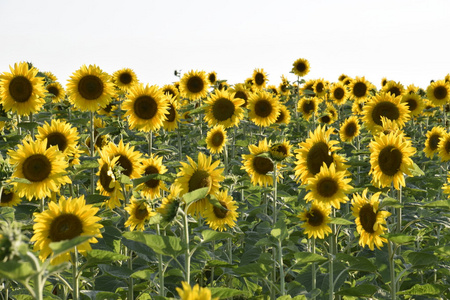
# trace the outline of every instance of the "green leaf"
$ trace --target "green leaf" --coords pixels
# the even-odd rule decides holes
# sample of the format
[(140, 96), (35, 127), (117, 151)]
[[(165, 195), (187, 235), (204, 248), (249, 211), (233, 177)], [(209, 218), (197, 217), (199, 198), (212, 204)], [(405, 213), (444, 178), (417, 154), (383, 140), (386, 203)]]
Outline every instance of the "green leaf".
[(409, 169), (410, 173), (411, 171), (412, 176), (422, 176), (426, 174), (421, 170), (417, 164), (413, 162), (413, 164)]
[(433, 265), (438, 262), (438, 257), (432, 253), (426, 252), (420, 251), (422, 252), (410, 252), (407, 257), (409, 261), (412, 265), (414, 267), (424, 267)]
[(218, 297), (219, 299), (232, 298), (232, 297), (241, 295), (246, 294), (246, 292), (241, 290), (231, 289), (233, 288), (219, 287), (212, 287), (211, 289), (210, 287), (211, 293), (211, 298), (213, 298)]
[(95, 297), (95, 300), (100, 300), (109, 299), (113, 300), (121, 298), (120, 297), (120, 295), (116, 293), (110, 292), (101, 291), (97, 293)]
[(53, 242), (49, 244), (49, 246), (52, 250), (53, 252), (53, 256), (57, 256), (58, 255), (69, 251), (75, 247), (87, 241), (93, 237), (94, 236), (79, 236), (69, 240), (65, 240), (58, 242)]
[(92, 169), (94, 169), (99, 168), (99, 164), (97, 160), (91, 159), (85, 159), (87, 160), (83, 160), (80, 165), (76, 165), (73, 167), (77, 170)]
[(374, 272), (378, 269), (373, 262), (368, 259), (369, 258), (359, 256), (357, 257), (343, 253), (340, 253), (336, 255), (339, 260), (347, 262), (349, 266), (349, 270), (356, 271), (370, 272)]
[(280, 221), (279, 219), (275, 225), (275, 228), (271, 230), (271, 235), (277, 239), (279, 240), (283, 240), (287, 238), (289, 235), (286, 224), (284, 220), (280, 219)]
[(357, 297), (371, 297), (377, 292), (378, 288), (377, 286), (369, 284), (360, 284), (360, 285), (353, 287), (345, 289), (339, 290), (341, 291), (336, 292), (336, 294), (341, 295)]
[(320, 255), (315, 253), (305, 252), (296, 252), (294, 255), (294, 256), (296, 260), (296, 264), (303, 264), (316, 262), (319, 263), (327, 261), (328, 259)]
[(36, 122), (20, 122), (22, 123), (18, 123), (18, 127), (23, 128), (30, 131), (34, 129), (40, 125)]
[(401, 208), (404, 206), (396, 199), (391, 197), (385, 197), (381, 202), (379, 206), (379, 210), (380, 209), (384, 207)]
[(151, 280), (152, 274), (155, 273), (151, 270), (149, 269), (145, 269), (143, 270), (139, 270), (135, 272), (130, 276), (133, 278), (135, 278), (145, 280)]
[(351, 221), (344, 218), (334, 217), (336, 218), (330, 218), (330, 222), (331, 224), (344, 225), (354, 225), (354, 222)]
[(153, 173), (155, 174), (151, 174), (135, 179), (132, 180), (133, 183), (133, 187), (135, 187), (139, 185), (152, 179), (165, 181), (168, 182), (173, 182), (174, 180), (174, 178), (168, 174), (163, 174)]
[(427, 296), (438, 296), (448, 289), (448, 285), (432, 284), (416, 284), (410, 289), (398, 292), (399, 295), (409, 295), (420, 296), (418, 295)]
[(446, 209), (450, 209), (450, 199), (446, 199), (448, 200), (439, 200), (424, 204), (423, 206), (425, 207), (440, 208)]
[(412, 242), (416, 239), (415, 238), (414, 236), (409, 236), (405, 234), (399, 233), (389, 233), (387, 234), (381, 235), (394, 243), (402, 245), (403, 244), (407, 244)]
[(218, 240), (222, 240), (233, 237), (234, 236), (230, 233), (214, 231), (215, 230), (204, 230), (203, 232), (202, 230), (203, 241), (201, 242), (205, 243)]
[(132, 182), (129, 176), (125, 175), (126, 174), (121, 174), (120, 177), (120, 183), (125, 184), (130, 184), (131, 186)]
[(27, 279), (28, 278), (32, 276), (36, 273), (30, 263), (26, 262), (8, 261), (4, 262), (0, 262), (0, 277), (5, 277), (10, 279), (10, 280), (22, 282), (26, 281)]
[(181, 242), (180, 238), (173, 236), (164, 236), (154, 235), (146, 233), (140, 232), (126, 232), (122, 235), (127, 239), (145, 244), (158, 254), (167, 255), (175, 258), (179, 255), (184, 251), (184, 247)]
[(272, 269), (272, 265), (258, 262), (254, 263), (251, 263), (247, 265), (241, 266), (240, 266), (234, 270), (235, 273), (243, 277), (251, 277), (249, 276), (255, 277), (253, 276), (264, 278), (270, 273)]
[(127, 260), (128, 258), (129, 257), (118, 253), (115, 253), (110, 251), (97, 249), (93, 249), (93, 250), (87, 252), (86, 254), (87, 260), (86, 264), (90, 266), (92, 265), (96, 265), (101, 263), (116, 262), (114, 261)]
[(133, 273), (134, 272), (124, 265), (120, 266), (103, 264), (98, 264), (99, 268), (104, 272), (114, 277), (122, 279), (128, 279)]
[(13, 178), (12, 178), (10, 182), (13, 183), (15, 182), (20, 183), (31, 184), (31, 183), (28, 179), (24, 178), (21, 178), (15, 177)]
[(197, 189), (191, 192), (189, 192), (183, 195), (184, 202), (186, 203), (186, 206), (188, 206), (192, 203), (196, 201), (200, 200), (206, 197), (208, 193), (210, 188), (209, 187), (205, 187), (203, 188)]

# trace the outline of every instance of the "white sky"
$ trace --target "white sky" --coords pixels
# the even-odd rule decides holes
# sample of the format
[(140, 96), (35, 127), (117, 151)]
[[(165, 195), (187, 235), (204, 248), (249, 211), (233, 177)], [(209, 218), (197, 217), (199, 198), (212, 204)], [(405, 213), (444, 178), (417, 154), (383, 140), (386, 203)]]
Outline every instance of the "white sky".
[(38, 0), (0, 0), (0, 73), (9, 71), (9, 66), (21, 61), (31, 61), (39, 70), (53, 72), (64, 87), (71, 74), (85, 64), (95, 64), (110, 74), (119, 69), (126, 67), (133, 69), (141, 82), (161, 86), (178, 80), (172, 73), (175, 69), (187, 72), (192, 69), (217, 72), (218, 77), (232, 84), (242, 82), (252, 75), (254, 68), (263, 68), (268, 74), (269, 84), (279, 85), (281, 74), (293, 81), (296, 77), (289, 72), (295, 59), (304, 58), (310, 61), (311, 71), (304, 79), (323, 78), (333, 83), (343, 72), (351, 77), (364, 76), (379, 88), (382, 77), (398, 81), (406, 86), (413, 83), (426, 89), (431, 79), (443, 79), (450, 71), (450, 0), (333, 0), (289, 1), (243, 0), (237, 1), (175, 0), (146, 1), (142, 0)]

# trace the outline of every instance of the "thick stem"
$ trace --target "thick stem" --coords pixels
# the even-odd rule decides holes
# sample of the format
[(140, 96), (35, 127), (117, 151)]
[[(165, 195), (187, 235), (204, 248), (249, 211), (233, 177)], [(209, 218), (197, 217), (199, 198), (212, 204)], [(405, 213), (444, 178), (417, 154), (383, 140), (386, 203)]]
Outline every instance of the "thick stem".
[(275, 225), (277, 221), (277, 163), (274, 164), (273, 179), (273, 224)]
[(278, 239), (278, 250), (277, 252), (278, 256), (278, 260), (280, 271), (280, 290), (281, 296), (284, 296), (285, 294), (285, 278), (284, 267), (282, 249), (282, 243), (281, 239)]
[(395, 254), (395, 243), (390, 241), (389, 240), (388, 247), (389, 265), (390, 269), (391, 287), (391, 299), (394, 300), (396, 299), (396, 285), (395, 266), (394, 256)]
[(148, 136), (148, 152), (150, 156), (152, 155), (153, 141), (153, 133), (150, 129)]
[(73, 285), (72, 290), (73, 288), (72, 294), (73, 300), (77, 300), (80, 298), (79, 295), (79, 283), (78, 264), (78, 254), (77, 247), (75, 247), (74, 252), (71, 252), (72, 264)]
[[(165, 286), (164, 277), (163, 262), (163, 258), (162, 254), (158, 254), (158, 265), (159, 283), (159, 295), (163, 297), (165, 296)], [(156, 224), (156, 227), (157, 235), (161, 235), (160, 228), (159, 224)]]
[(27, 255), (30, 260), (33, 264), (34, 268), (37, 272), (33, 277), (34, 284), (32, 290), (27, 283), (26, 287), (32, 295), (36, 300), (43, 300), (43, 293), (44, 283), (42, 276), (42, 268), (37, 258), (34, 254), (29, 251), (27, 251)]
[[(329, 265), (329, 299), (332, 300), (334, 299), (334, 258), (336, 253), (335, 250), (335, 242), (336, 228), (336, 224), (332, 224), (332, 232), (330, 236), (330, 240)], [(332, 210), (333, 217), (335, 217), (335, 211), (333, 207)]]
[[(312, 290), (313, 292), (316, 288), (316, 264), (314, 261), (312, 264)], [(312, 236), (311, 243), (311, 253), (315, 254), (316, 252), (315, 238), (313, 237)], [(313, 298), (313, 300), (315, 299), (315, 295)]]
[(189, 244), (189, 228), (188, 219), (187, 208), (186, 206), (183, 214), (183, 218), (184, 224), (183, 223), (184, 228), (185, 248), (185, 280), (189, 286), (190, 284), (190, 263), (191, 258)]
[[(90, 154), (92, 158), (95, 156), (95, 135), (94, 116), (94, 112), (90, 112)], [(91, 194), (93, 195), (95, 192), (95, 170), (93, 169), (91, 169)]]

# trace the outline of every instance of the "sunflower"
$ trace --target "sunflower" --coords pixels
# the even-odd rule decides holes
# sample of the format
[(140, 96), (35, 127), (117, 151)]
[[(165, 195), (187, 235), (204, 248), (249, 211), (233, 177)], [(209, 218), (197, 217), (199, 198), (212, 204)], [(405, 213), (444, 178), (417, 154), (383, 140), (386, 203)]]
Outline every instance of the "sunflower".
[(165, 115), (169, 113), (169, 105), (167, 99), (156, 85), (151, 86), (140, 84), (133, 86), (129, 92), (129, 95), (123, 104), (123, 108), (126, 112), (123, 117), (127, 118), (131, 129), (137, 129), (141, 131), (156, 131), (162, 126), (165, 119)]
[(336, 168), (334, 164), (330, 164), (330, 167), (324, 162), (319, 172), (313, 177), (308, 180), (308, 183), (306, 188), (310, 192), (304, 197), (307, 202), (314, 200), (326, 207), (332, 206), (337, 209), (340, 209), (340, 203), (344, 203), (348, 201), (348, 197), (345, 195), (353, 188), (348, 183), (352, 180), (349, 178), (345, 178), (346, 171), (336, 171)]
[(211, 153), (215, 154), (222, 153), (227, 142), (227, 134), (223, 125), (216, 125), (209, 131), (208, 132), (206, 138), (206, 144), (207, 148)]
[(230, 87), (230, 85), (224, 80), (220, 81), (218, 81), (217, 90), (223, 91), (227, 91)]
[(331, 233), (332, 233), (332, 228), (328, 225), (330, 221), (331, 206), (326, 207), (313, 202), (310, 209), (306, 209), (298, 215), (299, 219), (304, 222), (301, 226), (304, 230), (305, 234), (307, 234), (309, 239), (312, 237), (317, 238), (323, 239)]
[(101, 152), (101, 156), (98, 160), (99, 166), (99, 170), (96, 175), (99, 177), (97, 183), (97, 188), (101, 195), (110, 197), (104, 202), (111, 210), (117, 207), (121, 206), (120, 200), (124, 199), (120, 183), (117, 179), (118, 173), (118, 165), (119, 156), (117, 156), (112, 159), (106, 155)]
[(58, 80), (56, 76), (51, 72), (50, 71), (46, 71), (42, 73), (47, 77), (47, 82), (56, 82)]
[(165, 95), (168, 105), (168, 112), (165, 116), (166, 118), (163, 122), (163, 128), (167, 131), (173, 131), (178, 128), (178, 124), (180, 120), (180, 115), (178, 111), (178, 102), (175, 97), (169, 95)]
[(314, 84), (313, 86), (313, 90), (317, 97), (322, 98), (326, 94), (328, 86), (329, 83), (323, 79), (317, 79)]
[(244, 103), (240, 106), (242, 107), (246, 107), (247, 105), (248, 99), (250, 92), (246, 85), (241, 83), (238, 83), (229, 89), (229, 93), (232, 94), (234, 93), (234, 98), (239, 98), (244, 100)]
[(366, 99), (361, 99), (359, 100), (355, 100), (352, 105), (352, 113), (355, 115), (363, 115), (364, 110), (363, 110), (366, 103), (367, 102)]
[(289, 111), (285, 105), (281, 104), (280, 103), (279, 110), (279, 114), (275, 123), (276, 124), (289, 124), (291, 120), (291, 116)]
[(370, 90), (376, 88), (370, 82), (365, 79), (365, 77), (355, 77), (349, 85), (350, 95), (351, 99), (357, 100), (366, 98), (369, 94)]
[(137, 75), (136, 74), (132, 69), (128, 68), (123, 68), (113, 73), (112, 77), (112, 81), (120, 90), (125, 91), (129, 91), (132, 87), (138, 83)]
[(283, 75), (281, 77), (281, 83), (280, 83), (278, 88), (281, 95), (286, 96), (286, 97), (290, 95), (289, 82), (287, 78)]
[(360, 235), (359, 244), (363, 247), (367, 245), (373, 251), (375, 246), (379, 249), (384, 245), (382, 244), (387, 242), (386, 238), (380, 236), (385, 233), (387, 228), (382, 225), (386, 225), (386, 218), (392, 214), (388, 212), (379, 210), (379, 197), (381, 192), (376, 193), (371, 196), (370, 201), (367, 197), (367, 190), (366, 188), (360, 196), (358, 193), (353, 194), (352, 207), (353, 216), (356, 216), (355, 222), (357, 227), (357, 231)]
[(131, 179), (137, 178), (141, 177), (142, 169), (142, 153), (139, 151), (134, 151), (134, 146), (132, 146), (128, 143), (124, 144), (123, 140), (120, 140), (118, 145), (112, 142), (108, 143), (108, 145), (103, 148), (102, 151), (103, 156), (108, 156), (111, 161), (114, 157), (118, 157), (117, 164), (119, 166), (122, 168), (121, 173), (127, 176)]
[(339, 133), (341, 140), (345, 142), (349, 142), (353, 141), (353, 139), (359, 135), (360, 131), (360, 125), (357, 116), (351, 116), (345, 120), (340, 129)]
[(362, 119), (366, 126), (369, 130), (374, 131), (377, 126), (382, 126), (381, 118), (383, 116), (392, 121), (394, 121), (398, 124), (399, 128), (403, 128), (405, 124), (410, 118), (409, 111), (406, 104), (401, 101), (401, 97), (395, 97), (388, 93), (379, 93), (373, 97), (364, 105), (363, 112), (364, 114)]
[(253, 81), (254, 85), (256, 88), (261, 90), (262, 89), (266, 86), (267, 80), (268, 82), (267, 73), (262, 69), (255, 69), (252, 76)]
[(337, 82), (337, 83), (332, 84), (329, 92), (330, 98), (330, 99), (336, 103), (336, 105), (342, 105), (347, 101), (348, 97), (348, 90), (346, 86), (341, 82)]
[[(189, 163), (180, 162), (182, 166), (174, 183), (180, 185), (180, 196), (182, 196), (186, 193), (194, 191), (201, 188), (208, 187), (209, 189), (208, 194), (216, 194), (219, 190), (220, 186), (220, 182), (224, 180), (223, 172), (224, 168), (217, 168), (220, 163), (219, 159), (212, 164), (212, 156), (206, 157), (204, 153), (198, 152), (198, 164), (188, 156)], [(187, 212), (194, 215), (202, 215), (203, 211), (208, 206), (209, 202), (207, 198), (204, 198), (191, 204)]]
[(304, 98), (300, 100), (297, 108), (298, 112), (301, 112), (305, 120), (309, 120), (312, 115), (317, 111), (318, 107), (318, 103), (319, 101), (317, 97), (312, 97), (314, 98)]
[(271, 93), (275, 96), (278, 96), (279, 95), (277, 87), (274, 85), (268, 85), (265, 90)]
[[(317, 96), (314, 91), (314, 86), (316, 82), (316, 80), (312, 79), (307, 81), (306, 81), (301, 89), (304, 97), (313, 97)], [(321, 102), (321, 99), (318, 101)]]
[(291, 150), (292, 146), (289, 141), (283, 140), (282, 142), (273, 144), (270, 148), (269, 152), (271, 156), (274, 160), (281, 161), (292, 155)]
[(387, 187), (393, 183), (395, 189), (399, 189), (399, 185), (405, 186), (404, 174), (411, 175), (410, 169), (413, 164), (411, 157), (417, 150), (413, 147), (412, 147), (410, 139), (406, 139), (402, 132), (392, 132), (388, 134), (381, 133), (379, 136), (375, 136), (369, 145), (370, 151), (371, 152), (370, 157), (371, 169), (368, 175), (373, 174), (373, 180), (378, 186)]
[[(99, 242), (95, 239), (103, 237), (100, 231), (103, 225), (97, 223), (102, 219), (96, 215), (98, 208), (87, 205), (83, 195), (77, 198), (68, 198), (67, 200), (63, 197), (60, 198), (58, 204), (49, 201), (48, 208), (41, 213), (34, 213), (35, 218), (33, 227), (34, 233), (29, 242), (35, 242), (34, 247), (34, 251), (40, 251), (39, 255), (40, 259), (44, 261), (53, 252), (49, 243), (72, 239), (79, 236), (93, 236), (89, 240), (77, 246), (77, 251), (84, 255), (92, 249), (90, 244)], [(51, 263), (54, 265), (70, 260), (70, 253), (66, 252), (52, 258)], [(71, 252), (75, 251), (72, 248)]]
[(50, 97), (53, 103), (57, 103), (65, 99), (65, 91), (61, 84), (58, 82), (53, 82), (51, 83), (50, 83), (45, 87), (47, 91), (50, 95)]
[[(138, 186), (136, 190), (140, 191), (143, 197), (147, 197), (151, 199), (155, 198), (160, 197), (161, 193), (161, 189), (167, 191), (167, 189), (163, 181), (153, 178), (144, 182)], [(167, 168), (163, 165), (162, 161), (162, 157), (153, 154), (148, 158), (144, 159), (142, 162), (143, 173), (143, 177), (153, 174), (164, 174), (167, 172)]]
[(216, 197), (221, 207), (219, 207), (212, 205), (208, 206), (204, 213), (205, 220), (211, 229), (216, 230), (222, 231), (227, 230), (227, 226), (231, 228), (235, 226), (237, 219), (238, 215), (237, 211), (238, 205), (233, 199), (231, 195), (228, 195), (228, 193), (225, 189), (224, 191), (219, 191)]
[(34, 197), (39, 198), (50, 197), (52, 192), (59, 191), (61, 185), (72, 182), (66, 174), (66, 170), (68, 163), (63, 153), (58, 150), (56, 146), (47, 148), (47, 140), (42, 141), (38, 140), (34, 141), (23, 140), (23, 145), (18, 145), (18, 150), (9, 150), (8, 154), (10, 157), (9, 163), (14, 166), (14, 171), (11, 177), (23, 178), (30, 182), (13, 182), (14, 190), (18, 193), (19, 197), (26, 197), (29, 201)]
[(431, 158), (433, 157), (435, 153), (439, 152), (439, 147), (438, 149), (439, 144), (442, 139), (446, 134), (446, 129), (440, 126), (436, 126), (431, 129), (431, 130), (427, 132), (426, 136), (425, 147), (423, 150), (426, 156), (426, 157)]
[(406, 104), (411, 116), (416, 116), (420, 114), (423, 110), (425, 106), (425, 104), (421, 96), (415, 93), (405, 93), (402, 97), (401, 102)]
[(207, 74), (207, 78), (210, 84), (210, 85), (214, 85), (216, 83), (217, 79), (217, 73), (214, 71), (211, 72)]
[[(274, 171), (275, 167), (279, 168), (279, 165), (274, 163), (271, 159), (263, 154), (269, 153), (270, 151), (271, 143), (265, 139), (259, 141), (258, 146), (254, 145), (250, 145), (248, 146), (250, 154), (242, 154), (243, 162), (243, 167), (240, 168), (245, 170), (251, 178), (252, 185), (269, 186), (273, 185), (273, 176), (267, 173)], [(276, 172), (278, 173), (277, 180), (281, 177), (280, 172)]]
[(28, 63), (24, 62), (19, 63), (15, 63), (14, 68), (10, 67), (11, 73), (4, 73), (0, 75), (0, 102), (6, 112), (11, 111), (21, 116), (39, 111), (45, 102), (45, 92), (44, 81), (42, 77), (37, 77), (38, 70), (33, 67), (29, 67)]
[(0, 198), (0, 207), (10, 207), (17, 206), (20, 202), (21, 204), (21, 199), (17, 193), (12, 189), (4, 187), (1, 189)]
[(276, 122), (279, 114), (279, 107), (280, 105), (278, 97), (273, 97), (271, 93), (264, 91), (260, 91), (255, 93), (250, 96), (248, 101), (249, 117), (252, 122), (258, 126), (267, 127)]
[(162, 199), (162, 202), (159, 208), (155, 209), (161, 216), (163, 221), (167, 223), (169, 223), (176, 217), (181, 201), (180, 203), (179, 195), (181, 191), (180, 186), (176, 184), (172, 184), (170, 188), (170, 192), (169, 193), (166, 197)]
[(424, 110), (422, 112), (423, 115), (426, 116), (431, 117), (429, 116), (434, 116), (435, 112), (436, 114), (436, 109), (433, 109), (436, 107), (430, 100), (425, 98), (424, 101)]
[(111, 101), (111, 99), (114, 94), (114, 89), (113, 84), (110, 80), (110, 75), (102, 71), (97, 65), (88, 65), (90, 66), (83, 65), (80, 69), (73, 73), (66, 87), (70, 102), (78, 109), (82, 111), (88, 111), (95, 112), (98, 108), (107, 106)]
[(438, 145), (438, 154), (442, 162), (443, 161), (449, 161), (450, 159), (450, 134), (446, 133), (445, 133), (443, 137), (441, 137), (441, 138)]
[(338, 172), (346, 170), (345, 159), (336, 153), (335, 152), (341, 148), (335, 146), (339, 141), (330, 140), (330, 136), (333, 132), (334, 128), (325, 129), (326, 127), (318, 126), (314, 132), (309, 131), (309, 137), (306, 141), (299, 144), (300, 148), (295, 150), (296, 156), (296, 160), (294, 169), (297, 180), (301, 180), (302, 184), (307, 184), (309, 179), (319, 173), (324, 163), (329, 167), (333, 162), (336, 166), (335, 171)]
[(178, 286), (176, 289), (181, 299), (182, 300), (217, 300), (220, 298), (212, 298), (211, 295), (211, 291), (210, 289), (205, 287), (201, 287), (197, 284), (193, 287), (191, 289), (191, 287), (188, 283), (183, 281), (182, 284), (182, 288), (178, 288)]
[(396, 82), (392, 80), (389, 80), (383, 87), (381, 90), (382, 92), (389, 93), (393, 96), (396, 97), (401, 96), (405, 93), (405, 89), (403, 85), (399, 82)]
[(419, 91), (419, 87), (418, 87), (413, 84), (411, 84), (407, 86), (405, 92), (407, 94), (418, 94)]
[(149, 221), (150, 218), (157, 214), (151, 208), (145, 201), (138, 201), (132, 198), (129, 204), (125, 208), (129, 215), (127, 221), (124, 223), (125, 227), (130, 227), (130, 231), (134, 231), (134, 229), (140, 231), (144, 230), (145, 223)]
[(171, 84), (165, 84), (161, 89), (161, 90), (164, 95), (167, 95), (176, 99), (177, 101), (179, 98), (179, 92), (175, 85)]
[(381, 80), (381, 87), (383, 87), (388, 83), (388, 79), (385, 77), (384, 76)]
[(234, 98), (234, 95), (226, 91), (215, 90), (213, 94), (211, 94), (205, 102), (205, 114), (204, 119), (208, 124), (210, 126), (218, 125), (218, 124), (222, 125), (226, 128), (237, 126), (240, 121), (243, 117), (244, 110), (241, 106), (246, 102), (239, 98)]
[(299, 58), (293, 64), (292, 72), (296, 75), (302, 77), (308, 74), (310, 70), (310, 65), (307, 59)]
[(58, 146), (56, 147), (67, 156), (71, 156), (75, 151), (79, 137), (77, 129), (70, 124), (63, 120), (53, 119), (50, 124), (46, 120), (44, 125), (37, 128), (39, 133), (36, 137), (36, 140), (47, 140), (47, 148), (54, 146)]
[(209, 89), (209, 84), (206, 73), (203, 71), (194, 71), (192, 70), (184, 74), (180, 81), (180, 92), (182, 96), (191, 100), (196, 100), (205, 97), (207, 93), (208, 87)]
[(426, 91), (427, 97), (435, 106), (443, 106), (443, 105), (448, 103), (450, 99), (450, 84), (445, 82), (444, 80), (439, 80), (434, 82), (433, 82), (428, 86)]

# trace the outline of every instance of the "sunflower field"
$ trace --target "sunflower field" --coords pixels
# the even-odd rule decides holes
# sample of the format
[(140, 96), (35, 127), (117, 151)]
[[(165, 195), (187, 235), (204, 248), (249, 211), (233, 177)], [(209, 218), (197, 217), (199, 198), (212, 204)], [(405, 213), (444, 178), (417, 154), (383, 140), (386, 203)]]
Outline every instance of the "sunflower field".
[(64, 87), (51, 72), (41, 71), (28, 62), (16, 63), (0, 75), (0, 299), (284, 299), (450, 299), (450, 189), (448, 170), (450, 155), (450, 137), (448, 115), (450, 108), (450, 74), (422, 88), (383, 78), (379, 89), (363, 77), (350, 77), (343, 74), (333, 82), (322, 79), (306, 79), (311, 67), (307, 59), (295, 60), (277, 86), (269, 84), (269, 76), (261, 67), (240, 83), (229, 83), (212, 72), (193, 70), (185, 73), (174, 72), (177, 80), (161, 87), (140, 82), (133, 69), (123, 68), (109, 75), (96, 65), (82, 66), (72, 74)]

